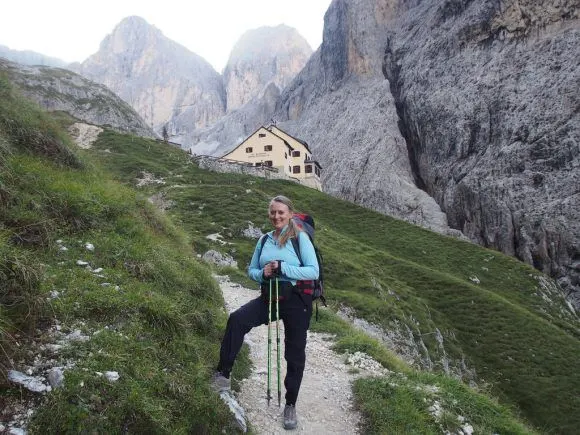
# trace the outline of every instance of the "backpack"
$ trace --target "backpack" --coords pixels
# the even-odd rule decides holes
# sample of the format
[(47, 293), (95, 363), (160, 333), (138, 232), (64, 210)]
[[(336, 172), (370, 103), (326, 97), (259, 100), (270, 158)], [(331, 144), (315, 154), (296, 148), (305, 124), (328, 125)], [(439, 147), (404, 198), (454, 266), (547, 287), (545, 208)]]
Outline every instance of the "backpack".
[[(325, 297), (324, 286), (323, 261), (322, 256), (314, 241), (314, 236), (315, 226), (313, 218), (309, 215), (300, 213), (295, 213), (293, 217), (294, 224), (308, 235), (313, 245), (319, 267), (319, 278), (315, 280), (309, 280), (297, 281), (296, 286), (299, 290), (305, 294), (312, 294), (312, 301), (316, 301), (316, 318), (318, 321), (318, 299), (322, 302), (324, 306), (327, 306)], [(303, 265), (300, 250), (298, 238), (291, 238), (292, 245), (301, 265)], [(266, 242), (267, 237), (262, 237), (260, 248), (260, 253)]]

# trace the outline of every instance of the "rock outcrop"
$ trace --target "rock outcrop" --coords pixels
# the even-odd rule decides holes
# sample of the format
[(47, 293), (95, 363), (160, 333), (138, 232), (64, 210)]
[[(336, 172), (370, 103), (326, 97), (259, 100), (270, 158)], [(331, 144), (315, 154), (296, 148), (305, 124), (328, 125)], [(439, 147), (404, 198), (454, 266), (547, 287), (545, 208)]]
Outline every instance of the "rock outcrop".
[(145, 137), (155, 137), (154, 133), (131, 107), (103, 85), (91, 81), (69, 70), (39, 66), (26, 66), (0, 59), (0, 72), (5, 72), (12, 82), (16, 84), (27, 97), (35, 101), (44, 108), (50, 111), (61, 111), (66, 112), (77, 119), (92, 124), (111, 127), (117, 131), (131, 133)]
[(323, 166), (322, 180), (325, 192), (444, 233), (458, 233), (449, 229), (445, 215), (433, 198), (416, 186), (408, 157), (406, 142), (398, 128), (398, 119), (393, 96), (382, 72), (382, 59), (387, 38), (385, 21), (378, 5), (371, 1), (334, 1), (326, 14), (322, 45), (303, 70), (281, 96), (275, 118), (285, 130), (307, 141), (312, 148), (313, 153)]
[(269, 123), (281, 92), (303, 68), (312, 54), (312, 50), (305, 39), (293, 28), (283, 25), (273, 27), (263, 27), (246, 32), (233, 48), (227, 65), (223, 74), (223, 78), (227, 96), (227, 114), (208, 129), (196, 131), (186, 137), (184, 142), (195, 154), (208, 154), (219, 156), (230, 151), (260, 126)]
[(79, 71), (83, 75), (105, 85), (133, 107), (159, 135), (165, 126), (171, 141), (183, 144), (183, 139), (194, 130), (211, 125), (225, 113), (225, 92), (221, 77), (204, 59), (164, 36), (159, 30), (139, 17), (130, 17), (125, 19), (102, 41), (99, 51), (81, 64)]
[(334, 0), (326, 14), (323, 44), (277, 102), (276, 118), (286, 130), (308, 141), (323, 167), (323, 187), (330, 193), (431, 228), (445, 229), (445, 221), (477, 243), (514, 255), (553, 276), (570, 292), (580, 290), (580, 55), (580, 34), (578, 0), (507, 0), (503, 1), (433, 0), (423, 1), (369, 0)]

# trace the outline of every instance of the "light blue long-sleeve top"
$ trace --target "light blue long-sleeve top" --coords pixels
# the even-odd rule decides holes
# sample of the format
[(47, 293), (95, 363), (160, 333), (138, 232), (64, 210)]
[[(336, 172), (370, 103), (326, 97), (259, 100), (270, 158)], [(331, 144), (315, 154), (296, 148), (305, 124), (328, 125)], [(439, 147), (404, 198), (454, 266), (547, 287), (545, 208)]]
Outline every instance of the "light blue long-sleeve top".
[[(248, 269), (248, 274), (251, 279), (260, 282), (267, 280), (263, 274), (263, 269), (268, 262), (275, 260), (281, 260), (281, 271), (282, 275), (278, 279), (281, 281), (288, 281), (295, 285), (297, 280), (314, 280), (319, 278), (319, 267), (314, 248), (307, 234), (302, 231), (298, 232), (298, 239), (302, 264), (300, 264), (300, 260), (294, 250), (292, 242), (288, 240), (285, 246), (279, 246), (273, 235), (273, 230), (262, 237), (268, 237), (260, 254), (261, 238), (257, 244)], [(282, 233), (286, 230), (285, 226)]]

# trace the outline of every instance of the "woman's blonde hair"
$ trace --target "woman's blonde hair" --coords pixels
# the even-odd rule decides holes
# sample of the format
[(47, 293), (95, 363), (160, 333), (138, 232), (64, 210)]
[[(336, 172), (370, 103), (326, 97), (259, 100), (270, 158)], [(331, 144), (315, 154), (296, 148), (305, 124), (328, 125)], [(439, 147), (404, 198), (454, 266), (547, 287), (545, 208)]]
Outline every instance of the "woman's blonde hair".
[[(278, 241), (280, 246), (285, 246), (286, 242), (291, 238), (298, 238), (298, 232), (301, 231), (294, 223), (292, 217), (289, 221), (287, 229), (282, 235)], [(283, 204), (287, 206), (292, 215), (295, 211), (294, 205), (290, 199), (282, 195), (279, 195), (271, 199), (270, 204), (273, 202), (278, 202)]]

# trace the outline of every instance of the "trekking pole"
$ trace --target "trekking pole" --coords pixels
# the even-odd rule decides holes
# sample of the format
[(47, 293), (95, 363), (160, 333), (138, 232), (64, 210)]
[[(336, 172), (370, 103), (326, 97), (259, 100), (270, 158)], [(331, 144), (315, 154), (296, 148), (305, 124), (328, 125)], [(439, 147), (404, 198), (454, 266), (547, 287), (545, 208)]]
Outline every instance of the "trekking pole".
[(279, 322), (279, 293), (278, 278), (276, 278), (275, 286), (276, 288), (276, 330), (277, 352), (277, 384), (278, 402), (279, 408), (281, 405), (281, 391), (280, 368), (280, 345)]
[(272, 281), (270, 278), (269, 283), (269, 292), (268, 315), (268, 344), (267, 367), (267, 402), (269, 407), (271, 396), (271, 387), (270, 389), (271, 383), (271, 317), (272, 295)]

